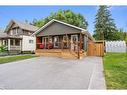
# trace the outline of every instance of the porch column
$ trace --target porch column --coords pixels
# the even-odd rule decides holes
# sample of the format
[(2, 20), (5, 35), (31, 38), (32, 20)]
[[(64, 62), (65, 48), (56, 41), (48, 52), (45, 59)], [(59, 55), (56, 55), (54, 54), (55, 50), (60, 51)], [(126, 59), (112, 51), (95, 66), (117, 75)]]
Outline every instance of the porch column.
[(66, 41), (67, 44), (67, 49), (68, 47), (68, 41), (69, 43), (68, 39), (68, 35), (66, 34), (67, 43)]
[(13, 44), (15, 47), (15, 39), (13, 39)]
[(8, 39), (8, 50), (10, 50), (10, 39)]
[(82, 34), (80, 32), (80, 51), (82, 48)]
[(5, 45), (4, 40), (2, 40), (2, 45)]
[(20, 40), (20, 50), (22, 50), (22, 40)]
[(80, 59), (80, 53), (82, 45), (82, 34), (80, 32), (79, 40), (77, 44), (78, 44), (78, 59)]
[(48, 50), (49, 48), (49, 39), (50, 39), (48, 35)]
[(63, 51), (63, 38), (61, 41), (61, 48)]
[(36, 51), (38, 48), (38, 43), (40, 43), (39, 39), (40, 41), (40, 38), (38, 37), (36, 37)]

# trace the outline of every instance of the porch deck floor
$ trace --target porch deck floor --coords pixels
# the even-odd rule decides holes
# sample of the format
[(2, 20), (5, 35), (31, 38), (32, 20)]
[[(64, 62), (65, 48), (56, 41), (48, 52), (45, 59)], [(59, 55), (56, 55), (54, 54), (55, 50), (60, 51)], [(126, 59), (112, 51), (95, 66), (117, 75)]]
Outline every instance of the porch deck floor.
[(51, 53), (56, 52), (63, 52), (61, 51), (65, 50), (63, 51), (68, 50), (70, 49), (38, 49), (35, 51), (40, 52), (53, 52)]

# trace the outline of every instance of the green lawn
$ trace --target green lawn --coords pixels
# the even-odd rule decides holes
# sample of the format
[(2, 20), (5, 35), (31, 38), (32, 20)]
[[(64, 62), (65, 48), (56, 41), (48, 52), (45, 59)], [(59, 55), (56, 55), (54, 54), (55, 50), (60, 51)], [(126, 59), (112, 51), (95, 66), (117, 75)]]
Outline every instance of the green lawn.
[(30, 55), (21, 55), (19, 56), (4, 57), (0, 58), (0, 64), (11, 62), (22, 60), (32, 58), (36, 56)]
[(104, 57), (103, 59), (104, 63), (104, 71), (105, 69), (104, 73), (105, 71), (106, 84), (108, 89), (127, 89), (127, 53), (107, 53)]

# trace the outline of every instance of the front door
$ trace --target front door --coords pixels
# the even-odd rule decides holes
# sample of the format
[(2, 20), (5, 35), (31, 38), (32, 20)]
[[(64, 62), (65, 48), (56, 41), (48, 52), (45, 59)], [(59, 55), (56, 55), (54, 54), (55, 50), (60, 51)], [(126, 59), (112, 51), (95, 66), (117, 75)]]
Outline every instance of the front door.
[(59, 47), (59, 36), (55, 36), (54, 39), (54, 47), (57, 48)]
[(78, 48), (78, 43), (77, 45), (78, 41), (78, 35), (71, 35), (71, 50), (77, 50)]
[(42, 43), (43, 41), (44, 47), (44, 48), (48, 48), (48, 37), (44, 37)]

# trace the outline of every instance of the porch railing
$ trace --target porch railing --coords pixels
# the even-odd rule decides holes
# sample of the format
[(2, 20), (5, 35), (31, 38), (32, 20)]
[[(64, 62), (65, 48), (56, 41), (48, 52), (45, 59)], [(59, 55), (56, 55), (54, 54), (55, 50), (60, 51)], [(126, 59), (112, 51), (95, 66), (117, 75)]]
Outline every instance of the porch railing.
[(21, 50), (21, 46), (10, 46), (10, 50)]
[[(61, 41), (63, 42), (58, 42), (59, 46), (58, 48), (62, 50), (65, 49), (69, 49), (70, 53), (72, 50), (76, 55), (77, 53), (77, 57), (80, 58), (80, 54), (82, 54), (84, 52), (82, 48), (83, 48), (82, 45), (83, 47), (83, 42), (77, 41), (76, 43), (76, 41), (72, 43), (71, 41), (65, 41), (67, 42), (63, 41), (65, 42)], [(53, 49), (51, 48), (49, 48), (49, 44), (47, 43), (46, 45), (47, 47), (43, 49)], [(39, 46), (39, 45), (44, 43), (37, 43), (37, 50)], [(54, 45), (53, 41), (52, 43), (49, 43), (53, 45)], [(72, 46), (73, 44), (73, 48)], [(54, 49), (54, 47), (52, 48)]]

